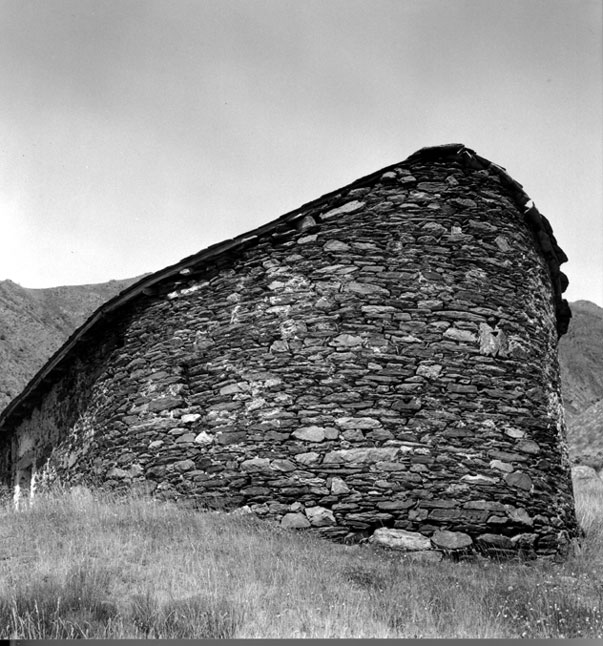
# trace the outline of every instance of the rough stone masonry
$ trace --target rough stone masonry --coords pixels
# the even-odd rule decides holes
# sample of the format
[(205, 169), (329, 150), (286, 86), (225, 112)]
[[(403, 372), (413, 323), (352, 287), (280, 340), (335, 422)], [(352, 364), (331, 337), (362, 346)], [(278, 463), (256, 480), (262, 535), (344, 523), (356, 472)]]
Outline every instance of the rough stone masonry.
[(568, 283), (558, 266), (567, 260), (548, 224), (519, 185), (505, 171), (458, 143), (420, 150), (407, 159), (316, 200), (252, 232), (207, 249), (136, 283), (99, 309), (65, 344), (0, 416), (0, 478), (20, 496), (51, 483), (141, 489), (165, 498), (194, 500), (201, 507), (230, 510), (243, 507), (290, 528), (309, 528), (333, 539), (352, 541), (368, 537), (411, 550), (457, 550), (530, 555), (564, 555), (577, 533), (560, 390), (556, 345), (572, 314), (561, 296)]

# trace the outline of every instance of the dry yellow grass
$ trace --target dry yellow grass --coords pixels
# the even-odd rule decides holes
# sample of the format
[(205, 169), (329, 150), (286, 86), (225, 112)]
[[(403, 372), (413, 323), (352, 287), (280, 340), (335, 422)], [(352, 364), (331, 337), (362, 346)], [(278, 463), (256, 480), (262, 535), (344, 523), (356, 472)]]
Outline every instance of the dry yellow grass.
[(303, 534), (287, 531), (250, 517), (198, 512), (139, 498), (115, 499), (67, 494), (40, 499), (31, 509), (17, 513), (6, 507), (0, 514), (0, 638), (138, 638), (142, 637), (183, 638), (453, 637), (458, 638), (529, 637), (603, 637), (603, 483), (592, 484), (577, 483), (577, 506), (586, 534), (581, 554), (560, 565), (545, 561), (498, 563), (481, 559), (474, 562), (424, 564), (406, 561), (399, 553), (362, 546), (342, 546)]

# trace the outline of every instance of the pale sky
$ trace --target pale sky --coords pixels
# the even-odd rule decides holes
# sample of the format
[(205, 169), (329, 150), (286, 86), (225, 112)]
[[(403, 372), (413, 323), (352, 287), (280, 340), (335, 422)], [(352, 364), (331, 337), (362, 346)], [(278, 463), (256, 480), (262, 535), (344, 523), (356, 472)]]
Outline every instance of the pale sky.
[(0, 279), (10, 279), (28, 288), (103, 282), (156, 271), (202, 249), (270, 221), (312, 199), (404, 158), (423, 146), (460, 142), (508, 170), (551, 222), (556, 238), (571, 260), (562, 267), (570, 279), (567, 300), (588, 299), (603, 307), (603, 106), (602, 2), (593, 0), (0, 0)]

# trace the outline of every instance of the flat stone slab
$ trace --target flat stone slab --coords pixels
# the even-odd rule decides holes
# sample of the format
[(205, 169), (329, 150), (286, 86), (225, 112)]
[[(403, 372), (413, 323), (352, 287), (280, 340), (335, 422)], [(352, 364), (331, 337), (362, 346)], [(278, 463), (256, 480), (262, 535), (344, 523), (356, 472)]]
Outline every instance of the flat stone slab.
[(323, 463), (326, 464), (356, 464), (371, 463), (381, 461), (392, 461), (398, 452), (398, 447), (385, 447), (383, 448), (368, 448), (346, 449), (337, 450), (326, 454)]
[(463, 549), (471, 546), (473, 542), (470, 536), (462, 532), (455, 532), (447, 530), (437, 530), (431, 538), (431, 541), (435, 547), (448, 550)]
[(594, 479), (600, 479), (595, 469), (591, 467), (584, 465), (577, 465), (572, 467), (571, 472), (573, 479), (581, 480)]
[(433, 549), (429, 538), (418, 532), (413, 532), (400, 529), (388, 528), (377, 528), (369, 540), (372, 543), (399, 550), (406, 551), (423, 551)]
[(336, 524), (336, 520), (332, 511), (323, 507), (318, 506), (306, 509), (306, 514), (312, 526), (319, 527), (327, 526)]
[(281, 520), (281, 527), (289, 529), (302, 529), (310, 527), (310, 523), (304, 515), (300, 513), (289, 513), (285, 514)]

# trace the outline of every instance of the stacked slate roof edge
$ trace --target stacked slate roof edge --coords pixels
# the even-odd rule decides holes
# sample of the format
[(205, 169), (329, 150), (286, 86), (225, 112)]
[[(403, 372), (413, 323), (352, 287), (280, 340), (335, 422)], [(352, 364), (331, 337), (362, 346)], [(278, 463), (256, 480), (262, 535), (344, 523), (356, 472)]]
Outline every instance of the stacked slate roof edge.
[(558, 267), (569, 259), (556, 242), (550, 223), (538, 210), (523, 189), (522, 185), (510, 177), (504, 168), (482, 157), (461, 143), (454, 143), (422, 148), (405, 159), (362, 177), (347, 185), (325, 194), (287, 213), (268, 223), (234, 238), (210, 246), (136, 282), (102, 305), (80, 326), (31, 379), (20, 394), (0, 414), (0, 430), (8, 430), (11, 421), (16, 421), (27, 413), (34, 405), (43, 388), (51, 384), (58, 375), (58, 367), (70, 357), (84, 337), (94, 331), (123, 306), (140, 296), (153, 296), (160, 285), (185, 279), (194, 267), (197, 271), (203, 266), (249, 247), (262, 237), (269, 236), (277, 242), (298, 231), (309, 210), (320, 208), (324, 212), (341, 205), (336, 203), (342, 195), (354, 189), (373, 185), (386, 173), (405, 163), (455, 160), (474, 170), (490, 170), (495, 172), (534, 232), (535, 237), (548, 264), (553, 286), (557, 318), (557, 329), (560, 336), (567, 331), (571, 312), (567, 301), (561, 297), (568, 284), (567, 278)]

